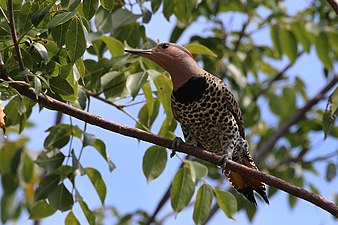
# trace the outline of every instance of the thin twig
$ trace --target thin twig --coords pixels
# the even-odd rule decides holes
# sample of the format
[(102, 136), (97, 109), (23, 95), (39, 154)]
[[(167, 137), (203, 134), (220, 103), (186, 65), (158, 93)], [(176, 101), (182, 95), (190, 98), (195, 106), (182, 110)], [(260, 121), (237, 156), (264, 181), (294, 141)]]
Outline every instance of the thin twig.
[(87, 96), (90, 96), (95, 98), (105, 103), (113, 106), (125, 114), (140, 126), (145, 130), (149, 132), (151, 132), (150, 129), (143, 124), (141, 123), (133, 116), (128, 112), (125, 109), (124, 111), (124, 106), (117, 104), (116, 103), (106, 99), (85, 89), (82, 89), (86, 92)]
[[(36, 98), (34, 88), (21, 85), (13, 82), (10, 86), (15, 89), (21, 94), (42, 105), (49, 109), (59, 111), (74, 117), (80, 120), (88, 123), (119, 134), (152, 143), (167, 148), (172, 148), (173, 140), (161, 137), (142, 130), (115, 123), (93, 114), (84, 111), (54, 99), (41, 94)], [(276, 177), (265, 174), (257, 170), (254, 170), (232, 161), (228, 161), (225, 168), (236, 172), (245, 177), (254, 178), (267, 184), (273, 186), (290, 194), (308, 201), (330, 213), (338, 218), (338, 206), (318, 195), (301, 188), (288, 183)], [(223, 163), (222, 157), (214, 154), (206, 150), (194, 147), (194, 146), (181, 143), (176, 150), (177, 151), (193, 156), (216, 165), (222, 165)], [(0, 63), (0, 77), (4, 80), (11, 80), (4, 67)], [(338, 76), (335, 76), (334, 83), (338, 80)], [(317, 99), (322, 99), (322, 95)], [(327, 86), (326, 89), (330, 87), (332, 88), (332, 86)]]
[[(259, 98), (258, 97), (263, 95), (267, 93), (267, 91), (271, 88), (274, 83), (282, 78), (289, 69), (293, 66), (295, 61), (293, 62), (291, 62), (287, 65), (271, 79), (265, 87), (261, 89), (259, 93), (255, 96), (253, 97), (253, 101), (255, 101)], [(302, 51), (298, 53), (297, 58), (301, 56), (304, 52)]]
[[(21, 71), (25, 71), (25, 68), (21, 51), (18, 40), (17, 35), (15, 24), (14, 14), (13, 7), (13, 0), (8, 0), (7, 7), (8, 7), (8, 11), (9, 17), (8, 15), (9, 22), (9, 26), (11, 30), (11, 33), (13, 41), (15, 51), (17, 60)], [(29, 83), (29, 80), (27, 75), (25, 73), (24, 77), (26, 82)]]
[(247, 20), (243, 23), (242, 28), (239, 34), (239, 36), (236, 42), (235, 46), (233, 50), (235, 52), (237, 52), (240, 46), (242, 38), (245, 36), (245, 32), (248, 25), (250, 21), (250, 15)]

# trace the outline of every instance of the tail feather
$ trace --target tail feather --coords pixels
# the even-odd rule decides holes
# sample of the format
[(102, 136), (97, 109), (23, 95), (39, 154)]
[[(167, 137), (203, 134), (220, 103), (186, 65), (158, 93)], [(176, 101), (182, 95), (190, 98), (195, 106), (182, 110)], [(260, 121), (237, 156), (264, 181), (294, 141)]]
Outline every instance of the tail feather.
[[(256, 191), (268, 205), (269, 201), (266, 192), (266, 187), (264, 183), (255, 179), (251, 178), (246, 178), (235, 172), (231, 171), (228, 177), (228, 178), (232, 185), (238, 192), (242, 194), (251, 202), (255, 205), (257, 205), (257, 203), (254, 196), (254, 191)], [(241, 163), (242, 164), (250, 168), (258, 170), (251, 157), (249, 155), (244, 157)]]

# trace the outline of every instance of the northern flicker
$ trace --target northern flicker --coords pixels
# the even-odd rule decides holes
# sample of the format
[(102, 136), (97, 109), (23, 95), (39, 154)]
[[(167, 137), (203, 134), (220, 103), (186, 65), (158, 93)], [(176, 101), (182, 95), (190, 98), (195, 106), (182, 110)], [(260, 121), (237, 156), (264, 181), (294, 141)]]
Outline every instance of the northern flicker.
[[(173, 114), (176, 120), (180, 123), (186, 142), (189, 144), (200, 147), (221, 156), (226, 160), (232, 160), (254, 169), (258, 170), (248, 150), (248, 143), (245, 139), (244, 123), (239, 106), (233, 95), (223, 81), (217, 77), (212, 75), (199, 66), (189, 51), (185, 48), (177, 44), (164, 42), (159, 44), (154, 48), (147, 50), (125, 50), (126, 52), (142, 56), (156, 63), (169, 73), (172, 79), (173, 87), (173, 91), (171, 97)], [(235, 172), (231, 171), (224, 171), (233, 187), (255, 205), (257, 205), (253, 191), (255, 191), (269, 204), (266, 192), (265, 184), (253, 178), (246, 178)]]

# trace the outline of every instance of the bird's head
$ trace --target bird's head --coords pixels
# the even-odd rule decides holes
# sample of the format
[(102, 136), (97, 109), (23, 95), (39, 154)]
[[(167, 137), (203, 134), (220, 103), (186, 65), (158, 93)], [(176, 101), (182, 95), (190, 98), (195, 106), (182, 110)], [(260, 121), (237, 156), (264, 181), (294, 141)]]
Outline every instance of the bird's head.
[(191, 53), (184, 47), (174, 43), (162, 42), (155, 47), (151, 49), (146, 50), (134, 49), (126, 49), (123, 51), (130, 53), (142, 56), (154, 62), (160, 66), (167, 71), (171, 75), (173, 83), (174, 90), (176, 90), (192, 77), (203, 73), (203, 69), (198, 66)]

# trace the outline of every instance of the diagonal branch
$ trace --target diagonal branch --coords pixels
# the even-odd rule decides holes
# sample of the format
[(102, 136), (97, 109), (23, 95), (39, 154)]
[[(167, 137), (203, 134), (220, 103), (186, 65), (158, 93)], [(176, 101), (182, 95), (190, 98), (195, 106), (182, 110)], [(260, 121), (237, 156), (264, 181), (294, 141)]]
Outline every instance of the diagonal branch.
[[(168, 148), (171, 148), (173, 141), (169, 139), (158, 136), (142, 130), (115, 123), (101, 117), (79, 109), (54, 99), (41, 94), (39, 96), (37, 100), (33, 88), (26, 85), (22, 85), (21, 83), (9, 82), (10, 86), (15, 89), (21, 94), (35, 101), (49, 109), (61, 112), (67, 114), (80, 120), (88, 123), (119, 134), (135, 138)], [(273, 186), (290, 194), (308, 201), (330, 213), (338, 218), (338, 207), (331, 202), (316, 194), (299, 187), (297, 187), (282, 180), (276, 177), (262, 173), (262, 172), (248, 168), (232, 161), (228, 161), (225, 168), (234, 171), (246, 177), (250, 177), (264, 182), (269, 185)], [(190, 155), (217, 165), (222, 165), (222, 157), (202, 149), (197, 148), (193, 146), (182, 143), (177, 147), (177, 151)], [(6, 81), (12, 81), (2, 63), (0, 63), (0, 78)], [(338, 76), (336, 76), (334, 80), (338, 80)]]
[(338, 0), (327, 0), (327, 1), (330, 5), (337, 15), (338, 15)]
[(316, 104), (325, 97), (325, 94), (338, 83), (338, 74), (336, 74), (330, 82), (320, 90), (318, 94), (316, 95), (301, 108), (297, 111), (285, 122), (283, 124), (264, 144), (263, 146), (258, 149), (257, 150), (254, 156), (254, 159), (257, 163), (261, 161), (273, 148), (276, 143), (279, 139), (280, 138), (288, 132), (290, 127), (295, 124), (300, 120), (303, 119), (305, 114)]

